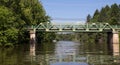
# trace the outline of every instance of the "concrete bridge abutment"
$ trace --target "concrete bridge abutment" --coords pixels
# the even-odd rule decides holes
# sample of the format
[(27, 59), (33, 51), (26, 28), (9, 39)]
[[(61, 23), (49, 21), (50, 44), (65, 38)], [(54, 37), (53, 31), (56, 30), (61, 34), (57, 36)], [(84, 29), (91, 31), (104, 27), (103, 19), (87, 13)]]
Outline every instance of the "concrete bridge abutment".
[(119, 32), (118, 31), (114, 31), (112, 32), (113, 36), (112, 34), (112, 40), (113, 52), (113, 56), (117, 56), (120, 55), (120, 50), (119, 46), (120, 48), (119, 43)]
[(30, 32), (30, 55), (35, 56), (36, 43), (36, 29), (31, 29)]
[(107, 41), (108, 45), (108, 50), (111, 51), (111, 52), (109, 53), (110, 55), (112, 51), (113, 56), (117, 56), (120, 55), (119, 42), (119, 32), (117, 31), (114, 31), (106, 33), (108, 34), (108, 43)]

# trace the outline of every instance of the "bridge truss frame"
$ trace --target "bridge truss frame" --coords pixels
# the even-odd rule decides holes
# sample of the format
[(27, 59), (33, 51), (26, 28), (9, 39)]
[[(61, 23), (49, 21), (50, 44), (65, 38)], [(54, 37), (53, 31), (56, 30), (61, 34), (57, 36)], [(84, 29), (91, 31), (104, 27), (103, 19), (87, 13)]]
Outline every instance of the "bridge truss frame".
[(92, 23), (88, 24), (90, 23), (82, 24), (55, 24), (48, 22), (44, 23), (40, 23), (39, 25), (33, 25), (29, 27), (28, 26), (28, 30), (32, 30), (33, 29), (37, 31), (41, 31), (52, 32), (111, 32), (118, 31), (116, 32), (120, 31), (120, 25), (111, 25), (108, 23)]

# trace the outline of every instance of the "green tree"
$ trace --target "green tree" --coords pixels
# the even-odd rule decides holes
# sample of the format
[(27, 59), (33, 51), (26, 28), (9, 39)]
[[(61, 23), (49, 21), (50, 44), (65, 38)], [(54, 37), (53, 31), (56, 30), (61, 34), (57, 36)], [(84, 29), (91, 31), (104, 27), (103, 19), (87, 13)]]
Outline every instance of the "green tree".
[(109, 23), (112, 24), (120, 24), (119, 22), (120, 20), (120, 11), (119, 7), (116, 3), (112, 5), (110, 11), (110, 19)]
[(99, 10), (97, 9), (94, 14), (92, 20), (91, 18), (91, 22), (98, 22), (99, 12)]
[(17, 19), (16, 18), (11, 10), (3, 6), (0, 6), (0, 21), (1, 19), (0, 24), (0, 44), (5, 44), (3, 45), (8, 44), (14, 42), (16, 42), (18, 37), (17, 38), (18, 34), (18, 30), (14, 27), (16, 27), (16, 24), (13, 22)]
[(98, 22), (108, 22), (109, 18), (109, 12), (110, 8), (107, 4), (106, 7), (101, 9), (98, 19)]
[[(22, 43), (28, 43), (29, 39), (29, 33), (30, 32), (26, 31), (26, 26), (37, 25), (42, 22), (48, 22), (50, 21), (50, 17), (46, 15), (45, 11), (40, 1), (38, 0), (0, 0), (0, 45), (3, 44), (7, 44), (11, 43), (9, 44)], [(42, 34), (44, 33), (37, 32), (37, 37), (40, 37), (41, 40), (44, 39), (45, 36), (48, 36), (47, 32), (43, 37)]]
[(86, 23), (87, 22), (88, 24), (91, 20), (91, 15), (89, 14), (88, 14)]

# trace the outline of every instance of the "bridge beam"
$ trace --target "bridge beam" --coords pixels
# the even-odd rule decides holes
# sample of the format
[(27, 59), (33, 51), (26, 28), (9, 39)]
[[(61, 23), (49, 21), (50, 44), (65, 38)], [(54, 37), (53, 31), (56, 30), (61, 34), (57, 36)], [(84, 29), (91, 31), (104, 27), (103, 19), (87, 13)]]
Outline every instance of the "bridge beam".
[(36, 46), (35, 48), (36, 40), (36, 29), (31, 29), (30, 32), (30, 55), (35, 56), (35, 50)]
[(119, 44), (119, 33), (117, 31), (113, 31), (113, 35), (112, 39), (113, 45), (112, 43), (113, 49), (113, 56), (115, 56), (120, 55)]

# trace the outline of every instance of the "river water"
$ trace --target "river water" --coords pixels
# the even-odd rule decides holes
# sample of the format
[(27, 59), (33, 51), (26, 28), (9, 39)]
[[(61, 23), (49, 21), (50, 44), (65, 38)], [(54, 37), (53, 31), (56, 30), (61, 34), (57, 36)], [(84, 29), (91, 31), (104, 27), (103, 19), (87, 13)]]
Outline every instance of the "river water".
[[(107, 59), (107, 63), (101, 64), (101, 63), (105, 61), (101, 59), (105, 59), (106, 58), (103, 58), (107, 56), (98, 55), (94, 55), (84, 54), (84, 50), (80, 50), (82, 49), (82, 45), (80, 43), (71, 41), (59, 41), (55, 43), (46, 43), (36, 44), (36, 51), (34, 51), (31, 53), (29, 49), (30, 49), (30, 45), (29, 44), (19, 45), (13, 48), (0, 48), (0, 65), (113, 65), (112, 61), (108, 61)], [(109, 59), (111, 59), (110, 56), (109, 57), (108, 55)], [(114, 65), (119, 65), (118, 63)], [(111, 62), (111, 64), (107, 64), (109, 63)], [(34, 55), (31, 55), (32, 54)], [(92, 62), (94, 63), (91, 63)], [(98, 64), (95, 64), (96, 63)]]

